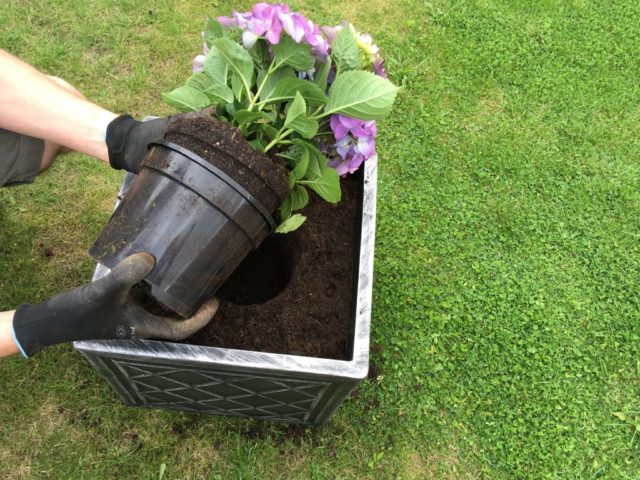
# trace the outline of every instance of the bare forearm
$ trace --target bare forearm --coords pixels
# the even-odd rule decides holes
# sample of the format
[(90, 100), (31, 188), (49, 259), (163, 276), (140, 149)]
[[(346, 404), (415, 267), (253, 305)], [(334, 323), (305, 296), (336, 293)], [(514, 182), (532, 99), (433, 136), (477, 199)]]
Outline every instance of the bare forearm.
[(7, 312), (0, 312), (0, 357), (4, 357), (17, 354), (19, 350), (14, 340), (13, 329), (13, 323), (14, 311)]
[(77, 97), (62, 88), (46, 76), (29, 65), (0, 49), (0, 127), (9, 130), (39, 138), (43, 138), (106, 161), (108, 157), (104, 136), (108, 124), (117, 115), (92, 103)]

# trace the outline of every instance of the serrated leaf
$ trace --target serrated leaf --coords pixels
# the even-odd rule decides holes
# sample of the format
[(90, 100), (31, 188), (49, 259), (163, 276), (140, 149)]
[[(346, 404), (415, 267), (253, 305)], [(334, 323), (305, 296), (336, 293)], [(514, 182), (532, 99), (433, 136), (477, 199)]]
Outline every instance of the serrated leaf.
[[(263, 101), (272, 95), (272, 93), (278, 81), (284, 78), (291, 77), (297, 78), (294, 70), (290, 67), (283, 67), (270, 74), (260, 94), (260, 100)], [(260, 79), (261, 84), (262, 79)]]
[(246, 110), (239, 110), (234, 113), (234, 119), (241, 127), (251, 122), (255, 122), (261, 120), (272, 121), (272, 119), (267, 113), (258, 111), (250, 111)]
[(309, 195), (307, 191), (303, 186), (299, 185), (295, 185), (290, 195), (291, 197), (291, 211), (299, 210), (305, 207), (308, 203), (309, 199)]
[(235, 98), (240, 102), (246, 94), (246, 90), (243, 82), (241, 78), (236, 74), (232, 72), (231, 84), (231, 88)]
[(360, 57), (360, 52), (350, 28), (346, 27), (337, 33), (332, 43), (331, 50), (331, 57), (336, 67), (337, 73), (342, 73), (348, 70), (358, 70), (361, 68)]
[(189, 77), (185, 83), (185, 86), (194, 88), (200, 91), (204, 91), (206, 89), (214, 83), (212, 79), (208, 75), (203, 72), (199, 72), (194, 74)]
[(271, 56), (269, 51), (269, 47), (264, 39), (258, 39), (254, 46), (248, 50), (255, 64), (259, 66), (264, 69), (268, 69), (268, 68), (271, 63)]
[(203, 91), (209, 98), (216, 102), (228, 103), (232, 103), (234, 99), (234, 95), (232, 90), (226, 85), (215, 83)]
[(277, 45), (272, 45), (272, 49), (274, 56), (276, 69), (287, 64), (298, 71), (305, 72), (313, 67), (314, 59), (311, 53), (311, 47), (305, 43), (297, 43), (290, 37), (286, 36), (282, 36), (280, 41)]
[(305, 100), (299, 92), (297, 92), (293, 101), (288, 109), (284, 124), (284, 128), (289, 128), (301, 134), (305, 138), (312, 138), (318, 132), (318, 121), (307, 118), (306, 105)]
[(226, 36), (227, 31), (216, 19), (208, 18), (205, 28), (204, 33), (204, 40), (207, 46), (207, 47), (211, 48), (213, 41), (219, 38)]
[(296, 180), (303, 179), (307, 171), (309, 163), (309, 152), (307, 149), (303, 149), (302, 154), (296, 163), (295, 166), (291, 172)]
[(325, 109), (325, 114), (340, 114), (364, 120), (380, 120), (390, 112), (399, 88), (395, 86), (388, 80), (370, 72), (360, 71), (348, 71), (337, 76), (330, 88), (328, 103)]
[(322, 176), (322, 172), (327, 169), (327, 160), (324, 154), (311, 142), (301, 139), (293, 139), (294, 146), (304, 148), (309, 152), (309, 162), (306, 174), (306, 178), (311, 180), (316, 179)]
[(213, 46), (205, 59), (204, 66), (204, 71), (216, 84), (227, 85), (228, 79), (228, 73), (229, 67), (224, 57), (218, 49)]
[(332, 62), (330, 57), (328, 57), (327, 61), (323, 62), (319, 60), (316, 65), (316, 70), (314, 79), (314, 83), (320, 88), (323, 93), (327, 90), (328, 76), (331, 68)]
[(265, 137), (271, 140), (275, 139), (278, 133), (278, 130), (271, 125), (266, 124), (262, 124), (260, 128), (262, 132)]
[(249, 141), (249, 144), (255, 149), (259, 151), (264, 152), (264, 151), (266, 147), (266, 143), (260, 139), (256, 139)]
[(261, 102), (266, 103), (279, 103), (289, 101), (295, 98), (296, 93), (300, 93), (307, 103), (312, 106), (319, 106), (327, 103), (327, 98), (322, 90), (314, 83), (294, 77), (287, 76), (278, 80), (270, 91)]
[(291, 232), (296, 230), (303, 225), (307, 218), (300, 214), (294, 214), (282, 223), (276, 228), (276, 232), (282, 234)]
[(300, 181), (300, 183), (307, 186), (313, 190), (325, 200), (331, 203), (335, 203), (339, 202), (341, 198), (340, 179), (336, 170), (332, 168), (328, 168), (323, 171), (321, 176), (313, 180)]
[(183, 112), (193, 111), (197, 111), (207, 107), (211, 104), (209, 97), (204, 93), (193, 87), (185, 85), (176, 89), (171, 92), (162, 95), (163, 99), (171, 106), (174, 107)]
[(232, 88), (237, 99), (242, 98), (241, 89), (249, 96), (250, 90), (253, 83), (253, 75), (254, 69), (253, 61), (250, 54), (241, 46), (228, 38), (218, 38), (211, 43), (220, 53), (233, 73), (232, 82)]
[(291, 195), (289, 195), (282, 204), (279, 208), (279, 212), (280, 218), (282, 222), (286, 221), (291, 215), (292, 211), (292, 199)]

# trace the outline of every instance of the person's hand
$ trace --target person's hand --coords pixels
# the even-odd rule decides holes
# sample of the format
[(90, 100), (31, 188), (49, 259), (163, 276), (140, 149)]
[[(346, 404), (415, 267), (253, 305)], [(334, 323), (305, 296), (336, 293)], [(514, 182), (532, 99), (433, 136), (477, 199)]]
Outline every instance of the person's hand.
[(215, 107), (209, 107), (199, 111), (182, 113), (169, 117), (151, 119), (143, 122), (135, 120), (130, 115), (121, 115), (110, 122), (106, 131), (106, 141), (110, 165), (115, 169), (122, 169), (137, 174), (140, 170), (141, 164), (147, 153), (149, 144), (163, 141), (168, 124), (172, 121), (195, 116), (212, 116), (215, 111)]
[(147, 253), (136, 253), (124, 259), (106, 276), (94, 282), (57, 296), (46, 302), (35, 305), (22, 305), (16, 310), (13, 321), (14, 337), (21, 352), (27, 357), (44, 347), (55, 344), (79, 340), (148, 338), (159, 338), (173, 340), (183, 340), (203, 327), (214, 317), (220, 303), (215, 299), (211, 300), (203, 305), (191, 318), (185, 320), (176, 318), (158, 317), (146, 311), (133, 300), (129, 294), (131, 287), (142, 280), (153, 270), (155, 263), (153, 256)]
[(141, 163), (148, 151), (148, 144), (163, 141), (169, 119), (168, 117), (149, 120), (144, 122), (138, 121), (127, 115), (122, 115), (109, 122), (106, 133), (106, 141), (110, 165), (117, 170), (123, 169), (136, 174), (139, 172)]

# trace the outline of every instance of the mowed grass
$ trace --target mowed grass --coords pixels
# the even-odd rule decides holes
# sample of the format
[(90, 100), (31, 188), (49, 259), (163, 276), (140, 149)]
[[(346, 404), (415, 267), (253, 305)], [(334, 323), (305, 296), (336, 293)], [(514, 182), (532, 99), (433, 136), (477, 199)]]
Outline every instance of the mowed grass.
[[(640, 80), (640, 4), (634, 0), (335, 1), (291, 3), (323, 25), (347, 17), (372, 34), (385, 53), (391, 78), (403, 87), (394, 114), (381, 124), (378, 146), (381, 159), (373, 325), (373, 374), (321, 430), (237, 419), (126, 408), (70, 346), (51, 348), (27, 363), (18, 357), (0, 362), (0, 478), (152, 478), (177, 479), (365, 478), (640, 479)], [(184, 80), (200, 44), (198, 35), (206, 17), (249, 8), (250, 2), (80, 1), (10, 1), (0, 4), (0, 45), (51, 74), (64, 77), (97, 103), (138, 116), (170, 113), (158, 97)], [(108, 217), (121, 175), (82, 155), (69, 155), (31, 186), (0, 190), (0, 310), (43, 299), (88, 280), (93, 267), (86, 251)]]

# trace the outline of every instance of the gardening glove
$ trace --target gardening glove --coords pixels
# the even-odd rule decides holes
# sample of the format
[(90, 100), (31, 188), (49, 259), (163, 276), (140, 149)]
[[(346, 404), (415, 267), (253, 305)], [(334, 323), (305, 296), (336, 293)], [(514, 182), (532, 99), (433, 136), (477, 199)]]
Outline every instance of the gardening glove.
[(84, 285), (76, 289), (59, 295), (48, 301), (37, 305), (21, 305), (15, 312), (13, 322), (14, 338), (22, 354), (27, 358), (46, 346), (78, 340), (109, 339), (158, 338), (174, 340), (183, 340), (206, 325), (216, 313), (219, 303), (215, 298), (204, 304), (193, 317), (185, 320), (174, 318), (158, 317), (146, 311), (132, 300), (129, 294), (131, 287), (142, 280), (153, 270), (155, 263), (153, 256), (147, 253), (136, 253), (124, 259), (106, 276), (92, 283)]
[(213, 106), (196, 112), (182, 113), (174, 116), (161, 118), (154, 118), (147, 121), (137, 121), (129, 115), (122, 115), (111, 121), (107, 127), (106, 136), (106, 142), (108, 149), (109, 162), (112, 168), (119, 170), (123, 169), (135, 174), (139, 173), (141, 164), (147, 153), (149, 144), (163, 141), (169, 121), (177, 118), (203, 115), (212, 116), (216, 110)]
[(121, 115), (108, 124), (106, 134), (106, 142), (108, 149), (109, 162), (112, 168), (119, 170), (123, 169), (136, 174), (140, 171), (140, 164), (147, 154), (149, 143), (163, 141), (169, 118), (158, 118), (143, 122), (135, 120), (129, 115)]

